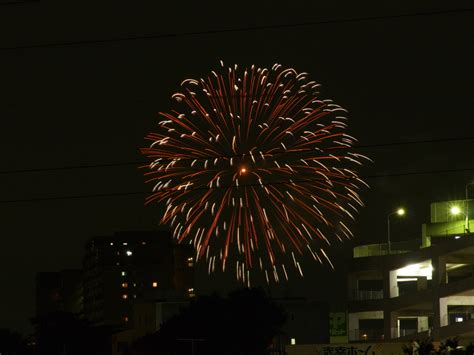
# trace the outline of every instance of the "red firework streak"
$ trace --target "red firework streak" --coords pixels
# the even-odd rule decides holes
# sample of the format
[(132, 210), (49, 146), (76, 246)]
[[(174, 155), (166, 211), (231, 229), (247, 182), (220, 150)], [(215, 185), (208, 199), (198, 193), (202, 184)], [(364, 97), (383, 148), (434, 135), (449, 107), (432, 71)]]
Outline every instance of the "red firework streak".
[(286, 263), (290, 262), (303, 275), (299, 259), (305, 253), (321, 264), (326, 263), (333, 267), (324, 249), (334, 240), (350, 239), (353, 235), (346, 224), (363, 204), (357, 190), (365, 183), (358, 177), (357, 168), (366, 157), (351, 151), (355, 138), (346, 134), (346, 110), (329, 100), (319, 99), (319, 84), (308, 79), (308, 75), (276, 64), (270, 69), (252, 66), (241, 70), (237, 66), (226, 68), (221, 61), (221, 67), (205, 78), (184, 80), (181, 84), (182, 90), (171, 97), (177, 102), (176, 109), (168, 113), (161, 112), (157, 131), (145, 137), (152, 144), (141, 151), (150, 161), (145, 174), (148, 182), (154, 185), (152, 194), (145, 201), (161, 203), (166, 209), (160, 221), (169, 226), (178, 242), (192, 244), (196, 251), (196, 260), (206, 258), (209, 272), (214, 271), (217, 262), (224, 271), (228, 261), (235, 262), (237, 278), (250, 286), (250, 270), (262, 269), (268, 282), (271, 278), (278, 282), (281, 274), (288, 280)]

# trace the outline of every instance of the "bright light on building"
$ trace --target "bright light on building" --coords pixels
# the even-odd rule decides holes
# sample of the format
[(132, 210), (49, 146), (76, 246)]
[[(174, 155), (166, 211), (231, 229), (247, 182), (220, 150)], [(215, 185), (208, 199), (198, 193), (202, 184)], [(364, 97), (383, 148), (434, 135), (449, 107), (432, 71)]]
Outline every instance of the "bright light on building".
[(461, 213), (461, 209), (457, 206), (452, 206), (450, 209), (450, 213), (453, 215), (457, 215)]
[(404, 208), (399, 208), (397, 211), (397, 215), (401, 216), (405, 215), (406, 212)]
[(115, 244), (112, 242), (109, 244), (112, 246)]
[(121, 274), (121, 276), (126, 276), (127, 275), (126, 271), (122, 271)]
[(129, 244), (126, 242), (121, 243), (125, 246)]
[(432, 265), (427, 262), (421, 262), (423, 263), (411, 264), (397, 270), (397, 277), (421, 277), (419, 276), (425, 277), (429, 280), (433, 279), (432, 278), (432, 275), (433, 269)]
[(132, 251), (128, 250), (127, 249), (126, 254), (127, 256), (131, 256), (133, 254)]
[(463, 317), (455, 317), (455, 322), (463, 322)]
[(296, 343), (296, 339), (295, 338), (291, 338), (290, 343), (291, 341), (291, 345), (295, 345)]
[(453, 239), (459, 239), (462, 237), (458, 235), (453, 237), (455, 238)]
[(128, 283), (124, 282), (126, 283), (123, 283), (121, 284), (122, 288), (128, 288)]
[(123, 294), (122, 297), (124, 300), (127, 299), (128, 299), (128, 294)]
[(158, 287), (158, 283), (157, 282), (153, 282), (152, 285), (153, 288), (157, 288)]

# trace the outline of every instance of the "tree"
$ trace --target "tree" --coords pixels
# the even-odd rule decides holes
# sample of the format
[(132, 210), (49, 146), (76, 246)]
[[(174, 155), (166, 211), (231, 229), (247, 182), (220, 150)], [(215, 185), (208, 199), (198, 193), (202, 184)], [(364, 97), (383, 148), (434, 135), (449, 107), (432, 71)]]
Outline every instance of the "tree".
[(95, 328), (91, 326), (85, 321), (77, 318), (74, 314), (65, 312), (55, 312), (33, 320), (37, 330), (37, 355), (81, 355), (85, 354), (92, 355), (100, 355), (104, 354), (103, 342), (103, 336)]
[(286, 320), (284, 313), (266, 297), (262, 289), (243, 289), (232, 293), (225, 299), (216, 295), (201, 297), (180, 314), (170, 319), (163, 324), (158, 332), (146, 336), (138, 340), (135, 345), (135, 353), (146, 355), (156, 354), (171, 355), (191, 354), (198, 355), (215, 355), (219, 354), (238, 355), (261, 355), (266, 354), (274, 336), (278, 334)]
[(27, 350), (26, 341), (19, 333), (13, 332), (7, 329), (0, 329), (0, 354), (5, 355), (22, 355), (27, 354)]

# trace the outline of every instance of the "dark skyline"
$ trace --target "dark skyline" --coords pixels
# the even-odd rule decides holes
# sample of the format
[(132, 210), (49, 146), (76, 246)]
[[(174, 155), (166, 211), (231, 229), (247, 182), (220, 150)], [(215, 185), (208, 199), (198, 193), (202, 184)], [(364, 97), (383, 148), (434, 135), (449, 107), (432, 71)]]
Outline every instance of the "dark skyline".
[[(333, 99), (349, 111), (349, 133), (358, 138), (361, 146), (374, 145), (360, 150), (376, 161), (363, 170), (371, 189), (363, 194), (366, 204), (355, 225), (356, 239), (331, 249), (334, 258), (350, 255), (350, 248), (356, 244), (384, 242), (386, 238), (386, 214), (402, 204), (408, 209), (407, 218), (393, 223), (393, 240), (419, 238), (422, 223), (429, 220), (429, 202), (464, 197), (464, 187), (474, 176), (471, 153), (473, 144), (472, 136), (473, 29), (472, 22), (473, 11), (466, 0), (451, 5), (444, 2), (377, 5), (345, 3), (316, 5), (298, 1), (287, 4), (264, 1), (256, 3), (244, 2), (227, 7), (217, 3), (129, 4), (68, 4), (40, 1), (0, 7), (0, 55), (2, 66), (2, 98), (0, 108), (3, 125), (0, 131), (2, 171), (90, 165), (142, 161), (138, 150), (146, 144), (143, 138), (157, 124), (157, 111), (167, 111), (171, 106), (169, 99), (183, 79), (207, 74), (222, 59), (229, 64), (270, 66), (277, 62), (309, 73), (311, 78), (322, 84), (322, 97)], [(0, 299), (0, 327), (28, 328), (28, 319), (33, 313), (35, 271), (53, 271), (80, 266), (86, 240), (96, 235), (109, 235), (116, 231), (152, 229), (158, 227), (159, 211), (155, 206), (143, 206), (144, 195), (128, 195), (1, 203), (2, 236), (0, 285), (4, 291)], [(141, 171), (132, 165), (1, 174), (1, 201), (146, 191)], [(322, 295), (317, 286), (323, 280), (331, 285), (328, 268), (307, 270), (303, 280), (296, 279), (281, 289), (288, 293)], [(204, 287), (206, 291), (232, 283), (233, 275), (212, 275)], [(455, 138), (451, 141), (383, 146), (388, 143), (439, 140)], [(434, 172), (430, 174), (411, 174), (424, 171)], [(453, 170), (444, 174), (434, 171)]]

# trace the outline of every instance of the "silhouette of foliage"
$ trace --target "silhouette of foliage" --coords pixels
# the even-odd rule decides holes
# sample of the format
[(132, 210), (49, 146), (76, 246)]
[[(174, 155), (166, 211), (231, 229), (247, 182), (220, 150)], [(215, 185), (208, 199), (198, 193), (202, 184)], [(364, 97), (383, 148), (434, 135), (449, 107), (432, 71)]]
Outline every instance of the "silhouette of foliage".
[(29, 353), (27, 348), (26, 341), (20, 334), (11, 331), (7, 329), (0, 329), (0, 355), (24, 355)]
[(104, 335), (98, 329), (91, 326), (85, 321), (77, 318), (74, 314), (65, 312), (55, 312), (33, 320), (37, 331), (37, 355), (81, 355), (85, 354), (92, 355), (104, 355), (109, 353), (107, 342)]
[(208, 296), (199, 298), (180, 314), (170, 319), (163, 324), (158, 332), (146, 336), (138, 340), (135, 345), (135, 354), (146, 355), (179, 355), (183, 354), (206, 355), (222, 354), (233, 355), (260, 355), (267, 354), (273, 338), (278, 334), (286, 319), (284, 313), (266, 297), (262, 289), (243, 289), (230, 294), (228, 298), (222, 298), (216, 295)]

